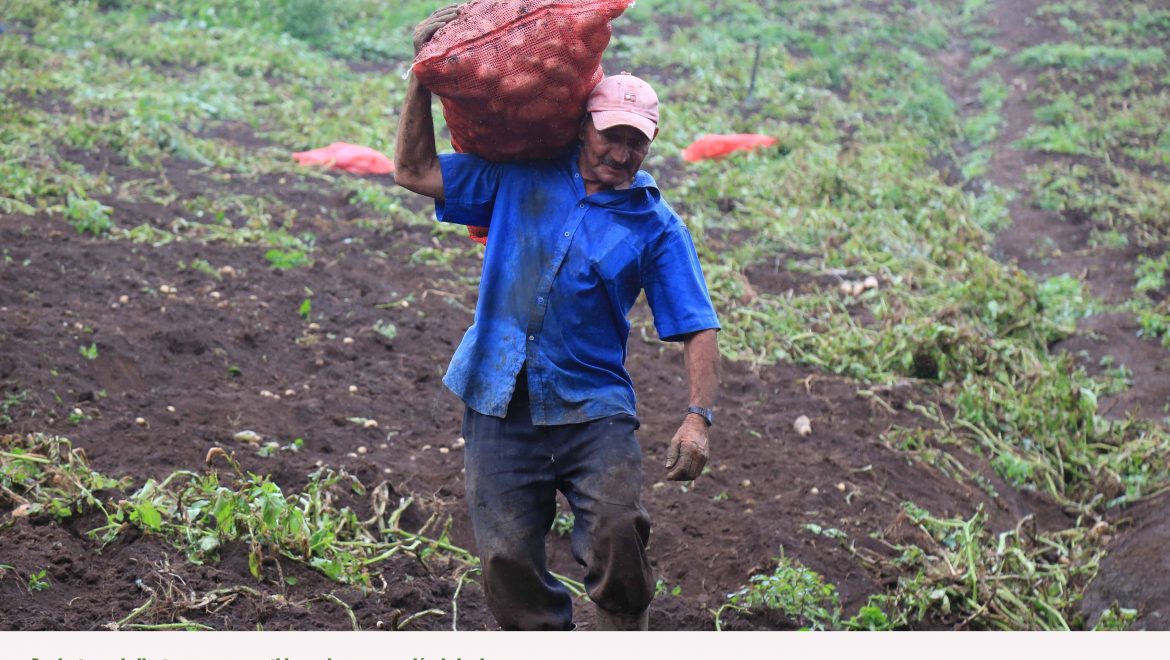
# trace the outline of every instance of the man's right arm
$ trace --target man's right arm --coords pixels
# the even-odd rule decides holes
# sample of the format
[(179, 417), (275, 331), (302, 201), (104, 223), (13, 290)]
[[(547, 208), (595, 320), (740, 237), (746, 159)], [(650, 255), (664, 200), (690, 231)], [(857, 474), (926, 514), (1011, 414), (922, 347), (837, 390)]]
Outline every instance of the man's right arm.
[[(412, 191), (440, 201), (444, 200), (443, 178), (435, 144), (434, 128), (431, 110), (431, 94), (411, 72), (409, 76), (405, 102), (399, 120), (394, 159), (396, 183)], [(436, 11), (416, 28), (413, 40), (416, 55), (439, 29), (458, 16), (460, 5), (451, 5)]]

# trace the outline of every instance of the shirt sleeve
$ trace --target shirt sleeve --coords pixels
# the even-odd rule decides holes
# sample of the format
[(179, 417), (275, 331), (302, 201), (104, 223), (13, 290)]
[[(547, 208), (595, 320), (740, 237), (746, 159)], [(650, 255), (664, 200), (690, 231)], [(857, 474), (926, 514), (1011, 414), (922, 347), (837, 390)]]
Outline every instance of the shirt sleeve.
[(677, 219), (650, 245), (650, 249), (643, 262), (643, 284), (659, 338), (665, 341), (679, 341), (686, 335), (703, 330), (720, 328), (692, 240), (686, 227)]
[(435, 200), (436, 218), (440, 221), (482, 227), (489, 227), (497, 192), (503, 171), (503, 166), (471, 154), (448, 153), (438, 155), (443, 179), (444, 201)]

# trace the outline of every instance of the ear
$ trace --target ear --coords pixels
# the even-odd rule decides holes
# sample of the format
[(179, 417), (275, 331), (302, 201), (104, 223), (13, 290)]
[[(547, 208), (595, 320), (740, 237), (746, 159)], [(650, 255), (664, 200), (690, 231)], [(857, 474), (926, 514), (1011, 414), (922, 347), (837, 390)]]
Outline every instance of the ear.
[(652, 143), (659, 133), (659, 129), (656, 125), (653, 137), (652, 136), (651, 141)]
[(579, 123), (578, 138), (579, 142), (584, 142), (588, 126), (592, 123), (592, 117), (590, 112), (586, 112)]

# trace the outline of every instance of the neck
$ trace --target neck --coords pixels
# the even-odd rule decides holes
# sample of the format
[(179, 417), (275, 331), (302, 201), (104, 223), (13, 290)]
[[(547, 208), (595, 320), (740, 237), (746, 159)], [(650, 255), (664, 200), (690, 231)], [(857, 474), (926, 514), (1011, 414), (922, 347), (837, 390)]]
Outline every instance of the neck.
[(583, 176), (584, 187), (587, 195), (591, 195), (603, 190), (607, 190), (613, 188), (599, 181), (595, 181), (588, 179)]

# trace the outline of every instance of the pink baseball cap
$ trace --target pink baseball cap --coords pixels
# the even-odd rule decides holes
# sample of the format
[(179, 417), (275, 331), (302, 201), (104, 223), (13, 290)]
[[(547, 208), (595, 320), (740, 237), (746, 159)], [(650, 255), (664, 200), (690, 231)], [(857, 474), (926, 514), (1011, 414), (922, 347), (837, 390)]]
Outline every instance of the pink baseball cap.
[(587, 111), (591, 113), (595, 127), (600, 131), (619, 125), (627, 125), (635, 127), (653, 141), (659, 118), (658, 97), (649, 84), (637, 77), (626, 73), (605, 77), (592, 91), (587, 102)]

